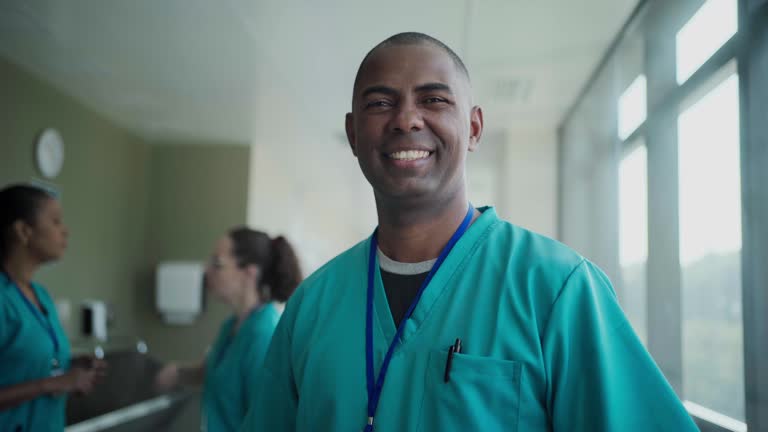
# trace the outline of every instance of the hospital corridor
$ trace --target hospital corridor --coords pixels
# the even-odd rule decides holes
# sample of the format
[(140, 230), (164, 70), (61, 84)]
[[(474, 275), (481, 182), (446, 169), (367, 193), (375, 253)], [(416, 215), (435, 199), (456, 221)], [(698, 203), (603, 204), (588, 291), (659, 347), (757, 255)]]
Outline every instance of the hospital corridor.
[(422, 1), (192, 0), (1, 0), (0, 5), (0, 432), (475, 432), (768, 432), (768, 0), (426, 0)]

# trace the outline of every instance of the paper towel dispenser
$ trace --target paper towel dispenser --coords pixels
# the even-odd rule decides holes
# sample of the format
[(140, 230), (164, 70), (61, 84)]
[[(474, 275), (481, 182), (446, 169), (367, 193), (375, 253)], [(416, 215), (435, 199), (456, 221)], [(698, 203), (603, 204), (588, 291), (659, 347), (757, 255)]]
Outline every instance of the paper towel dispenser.
[(204, 273), (204, 265), (199, 262), (174, 261), (160, 263), (157, 269), (156, 278), (156, 306), (166, 323), (176, 325), (189, 325), (202, 313), (204, 301), (203, 283)]

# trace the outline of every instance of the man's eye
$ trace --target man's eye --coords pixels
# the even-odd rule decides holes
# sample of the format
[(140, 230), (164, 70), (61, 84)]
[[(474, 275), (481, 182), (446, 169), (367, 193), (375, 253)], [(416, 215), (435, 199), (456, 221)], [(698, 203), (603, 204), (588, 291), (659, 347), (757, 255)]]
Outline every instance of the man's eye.
[(387, 107), (392, 106), (390, 102), (386, 100), (374, 100), (376, 101), (371, 101), (365, 104), (366, 108), (372, 108)]
[(437, 103), (443, 103), (447, 102), (447, 100), (443, 98), (437, 97), (431, 97), (424, 99), (424, 103), (430, 104)]

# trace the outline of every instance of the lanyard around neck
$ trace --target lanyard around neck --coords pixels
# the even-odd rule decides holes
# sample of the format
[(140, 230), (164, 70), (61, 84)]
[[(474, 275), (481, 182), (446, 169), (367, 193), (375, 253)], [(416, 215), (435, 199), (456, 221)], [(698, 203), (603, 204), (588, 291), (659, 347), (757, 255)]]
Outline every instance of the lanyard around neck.
[[(20, 286), (13, 280), (7, 272), (2, 271), (8, 279), (14, 286), (18, 294), (26, 305), (30, 312), (47, 332), (52, 342), (54, 350), (54, 357), (58, 356), (60, 345), (58, 338), (51, 323), (49, 318), (44, 317), (40, 309), (33, 304), (22, 291)], [(34, 293), (34, 287), (30, 286)], [(41, 307), (44, 307), (41, 302)], [(39, 302), (39, 295), (38, 300)]]
[(425, 289), (453, 247), (469, 227), (474, 211), (473, 207), (469, 204), (467, 214), (442, 251), (425, 279), (401, 322), (384, 358), (378, 377), (374, 378), (373, 351), (373, 309), (374, 283), (376, 271), (377, 231), (372, 235), (370, 243), (368, 274), (366, 321), (366, 366), (368, 401), (368, 420), (364, 432), (373, 432), (373, 426), (374, 418), (382, 390), (384, 381), (394, 350), (401, 338), (406, 322), (411, 316)]

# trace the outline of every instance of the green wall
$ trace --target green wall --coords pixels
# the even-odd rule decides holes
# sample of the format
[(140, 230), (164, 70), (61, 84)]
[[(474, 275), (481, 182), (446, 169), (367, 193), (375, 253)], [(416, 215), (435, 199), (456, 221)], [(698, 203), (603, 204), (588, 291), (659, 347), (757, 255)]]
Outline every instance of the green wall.
[[(203, 261), (207, 259), (217, 238), (224, 234), (230, 227), (244, 224), (246, 220), (249, 150), (248, 146), (225, 144), (176, 143), (155, 145), (152, 149), (150, 183), (153, 187), (150, 199), (147, 223), (147, 243), (150, 253), (147, 277), (152, 280), (157, 262), (171, 260), (188, 260)], [(187, 362), (201, 360), (206, 347), (213, 342), (221, 322), (232, 312), (209, 296), (203, 316), (190, 326), (170, 326), (163, 323), (153, 307), (154, 298), (153, 283), (146, 283), (142, 333), (146, 336), (150, 350), (163, 359)]]
[(51, 183), (62, 193), (65, 221), (70, 229), (69, 247), (63, 259), (42, 269), (35, 278), (45, 285), (57, 301), (66, 300), (71, 305), (72, 318), (64, 323), (72, 340), (79, 322), (77, 311), (82, 300), (94, 298), (109, 301), (115, 312), (114, 326), (110, 331), (116, 342), (137, 336), (145, 339), (152, 354), (164, 360), (198, 361), (214, 338), (220, 323), (230, 313), (225, 307), (209, 300), (203, 315), (193, 326), (177, 327), (163, 324), (154, 307), (154, 268), (158, 262), (166, 260), (206, 260), (217, 238), (231, 226), (245, 223), (250, 148), (239, 144), (203, 142), (150, 143), (117, 126), (72, 98), (14, 65), (0, 58), (0, 80), (3, 84), (0, 107), (0, 186), (14, 182), (41, 179), (34, 165), (34, 141), (44, 127), (57, 127), (65, 141), (65, 163), (61, 174)]
[(61, 261), (43, 268), (36, 278), (43, 283), (57, 300), (69, 299), (73, 318), (63, 323), (70, 332), (76, 323), (76, 312), (82, 299), (93, 298), (106, 300), (114, 306), (116, 318), (113, 334), (132, 335), (136, 333), (136, 305), (133, 294), (138, 282), (138, 272), (144, 264), (144, 235), (146, 227), (148, 160), (151, 150), (146, 142), (114, 125), (86, 107), (10, 63), (0, 59), (0, 82), (4, 83), (0, 102), (0, 184), (39, 179), (33, 156), (35, 139), (44, 127), (57, 127), (65, 142), (65, 162), (61, 174), (51, 182), (62, 194), (65, 222), (70, 229), (69, 248)]

